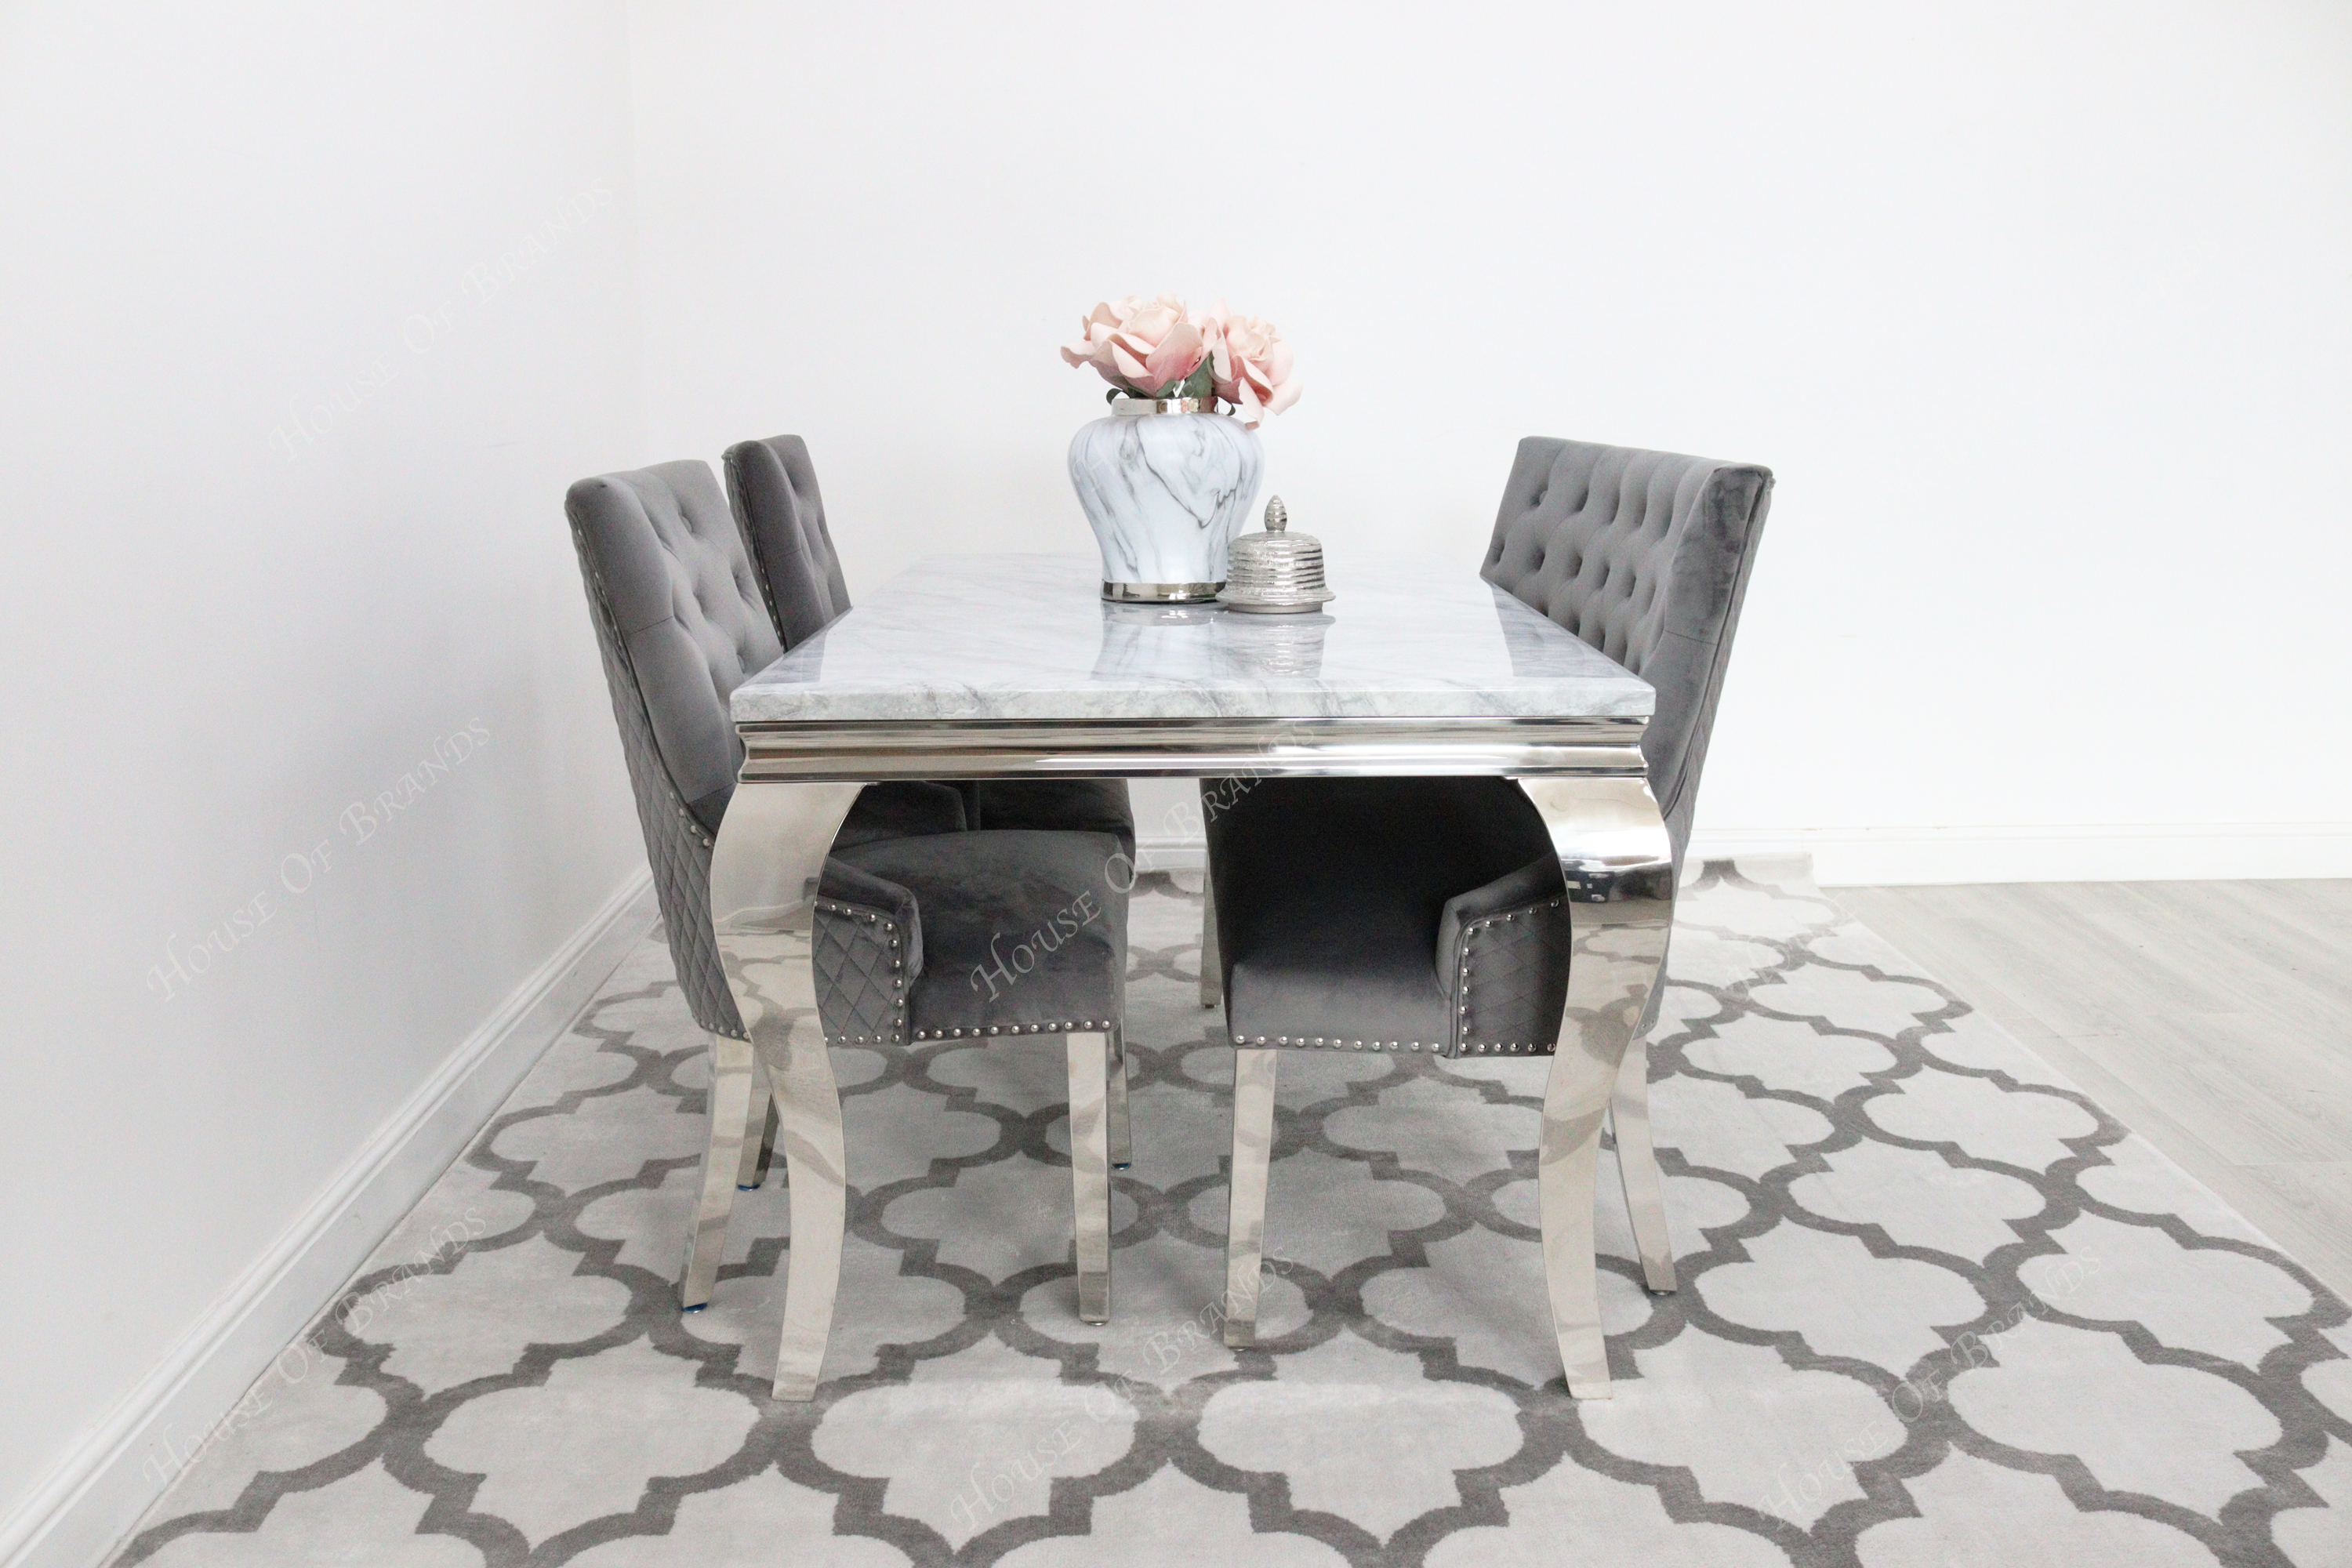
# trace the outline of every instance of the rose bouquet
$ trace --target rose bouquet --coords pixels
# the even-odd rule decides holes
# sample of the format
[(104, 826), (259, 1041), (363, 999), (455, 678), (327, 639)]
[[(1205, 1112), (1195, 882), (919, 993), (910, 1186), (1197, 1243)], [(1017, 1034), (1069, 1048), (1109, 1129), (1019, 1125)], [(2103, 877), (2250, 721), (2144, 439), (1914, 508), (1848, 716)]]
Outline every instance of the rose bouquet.
[(1060, 351), (1072, 366), (1091, 365), (1111, 386), (1113, 399), (1122, 394), (1141, 398), (1223, 398), (1244, 425), (1253, 426), (1296, 403), (1302, 386), (1293, 374), (1292, 353), (1272, 324), (1259, 318), (1234, 316), (1222, 300), (1207, 312), (1192, 313), (1172, 294), (1146, 300), (1134, 296), (1097, 305), (1083, 321), (1083, 340)]

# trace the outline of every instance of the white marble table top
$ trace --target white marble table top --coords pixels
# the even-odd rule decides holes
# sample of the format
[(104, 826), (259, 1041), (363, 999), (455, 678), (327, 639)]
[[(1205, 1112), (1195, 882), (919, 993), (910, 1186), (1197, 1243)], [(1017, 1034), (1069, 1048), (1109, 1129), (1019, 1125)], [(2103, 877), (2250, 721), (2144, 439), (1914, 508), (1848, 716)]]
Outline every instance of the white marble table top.
[(1574, 636), (1479, 578), (1469, 563), (1349, 550), (1333, 556), (1330, 583), (1339, 597), (1319, 616), (1258, 616), (1204, 607), (1113, 606), (1099, 600), (1099, 562), (1091, 554), (935, 555), (891, 580), (824, 631), (739, 686), (731, 699), (736, 723), (796, 722), (1353, 717), (1645, 717), (1653, 711), (1653, 688)]

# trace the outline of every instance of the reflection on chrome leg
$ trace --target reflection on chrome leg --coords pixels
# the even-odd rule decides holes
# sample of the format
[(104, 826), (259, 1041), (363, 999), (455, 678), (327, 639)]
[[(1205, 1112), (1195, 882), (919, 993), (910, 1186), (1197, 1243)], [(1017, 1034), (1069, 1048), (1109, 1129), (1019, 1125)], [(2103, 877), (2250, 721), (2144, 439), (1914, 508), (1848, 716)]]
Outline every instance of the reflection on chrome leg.
[(1110, 1314), (1110, 1194), (1107, 1131), (1109, 1038), (1105, 1034), (1072, 1032), (1065, 1037), (1069, 1086), (1068, 1128), (1072, 1170), (1079, 1319), (1089, 1323), (1107, 1323)]
[(1108, 1158), (1113, 1170), (1128, 1170), (1132, 1163), (1132, 1141), (1129, 1117), (1128, 1064), (1122, 1028), (1115, 1022), (1108, 1035)]
[(758, 1165), (754, 1173), (754, 1186), (763, 1185), (772, 1169), (781, 1124), (781, 1117), (771, 1089), (767, 1100), (767, 1109), (762, 1122)]
[(1259, 1303), (1270, 1153), (1275, 1133), (1274, 1107), (1279, 1053), (1275, 1049), (1237, 1048), (1229, 1193), (1228, 1259), (1223, 1340), (1226, 1346), (1239, 1348), (1254, 1345)]
[(1628, 1047), (1616, 1079), (1610, 1119), (1628, 1209), (1647, 1287), (1655, 1293), (1672, 1293), (1676, 1288), (1673, 1253), (1649, 1111), (1649, 1089), (1646, 1039), (1636, 1039)]
[(771, 1163), (776, 1123), (774, 1101), (766, 1069), (754, 1054), (752, 1064), (752, 1085), (737, 1179), (738, 1190), (754, 1190), (763, 1183)]
[(1213, 878), (1205, 863), (1202, 873), (1202, 923), (1200, 951), (1200, 998), (1202, 1008), (1216, 1008), (1222, 1002), (1222, 966), (1216, 922)]
[(713, 1033), (711, 1039), (709, 1131), (697, 1207), (680, 1291), (682, 1310), (695, 1310), (708, 1304), (723, 1251), (726, 1228), (742, 1161), (742, 1146), (753, 1094), (752, 1047), (750, 1041)]

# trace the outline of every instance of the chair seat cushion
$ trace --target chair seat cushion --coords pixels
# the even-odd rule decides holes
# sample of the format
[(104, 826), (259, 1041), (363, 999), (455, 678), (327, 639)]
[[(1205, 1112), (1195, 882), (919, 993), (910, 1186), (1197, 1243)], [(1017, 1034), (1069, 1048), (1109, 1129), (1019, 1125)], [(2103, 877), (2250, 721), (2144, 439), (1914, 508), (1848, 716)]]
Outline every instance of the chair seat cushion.
[(1021, 829), (984, 829), (886, 840), (835, 849), (834, 858), (911, 894), (920, 929), (921, 971), (909, 988), (908, 1025), (917, 1039), (1109, 1027), (1121, 1015), (1125, 977), (1127, 904), (1134, 872), (1118, 838), (1108, 834)]
[(1452, 975), (1440, 976), (1440, 939), (1449, 900), (1508, 878), (1527, 881), (1529, 899), (1551, 899), (1562, 890), (1549, 835), (1537, 808), (1509, 779), (1463, 778), (1223, 780), (1208, 827), (1230, 1037), (1251, 1044), (1453, 1052)]

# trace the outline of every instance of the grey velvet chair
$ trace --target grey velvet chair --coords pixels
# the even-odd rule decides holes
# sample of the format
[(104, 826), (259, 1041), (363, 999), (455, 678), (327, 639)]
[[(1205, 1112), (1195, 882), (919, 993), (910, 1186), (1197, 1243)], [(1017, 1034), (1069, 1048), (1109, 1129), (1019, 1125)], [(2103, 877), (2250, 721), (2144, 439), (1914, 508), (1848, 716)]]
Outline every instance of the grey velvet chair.
[[(1554, 1054), (1568, 992), (1572, 940), (1568, 879), (1542, 816), (1516, 780), (1491, 777), (1204, 782), (1213, 929), (1204, 938), (1203, 1005), (1223, 997), (1237, 1057), (1227, 1342), (1251, 1343), (1273, 1121), (1275, 1047), (1395, 1050), (1439, 1056)], [(1643, 744), (1650, 790), (1665, 822), (1676, 874), (1687, 843), (1711, 727), (1773, 480), (1767, 468), (1535, 437), (1520, 443), (1481, 574), (1652, 683), (1658, 697)], [(1615, 1078), (1610, 1114), (1646, 1283), (1659, 1292), (1675, 1289), (1673, 1259), (1649, 1124), (1645, 1037), (1664, 987), (1654, 990)], [(1546, 1254), (1591, 1243), (1583, 1237), (1545, 1236)]]
[[(707, 464), (688, 460), (583, 480), (570, 488), (566, 506), (681, 991), (712, 1046), (711, 1126), (680, 1299), (688, 1310), (705, 1305), (716, 1279), (733, 1191), (761, 1180), (773, 1132), (766, 1065), (756, 1060), (714, 942), (709, 886), (713, 847), (734, 788), (742, 752), (728, 713), (733, 688), (782, 653), (762, 584), (716, 478)], [(1128, 877), (1114, 869), (1133, 842), (1109, 832), (971, 827), (962, 793), (951, 785), (915, 784), (864, 790), (837, 835), (819, 883), (814, 938), (819, 1013), (827, 1041), (887, 1049), (922, 1039), (1062, 1033), (1073, 1052), (1106, 1052), (1122, 1013)], [(1100, 1321), (1108, 1310), (1108, 1194), (1103, 1120), (1095, 1118), (1073, 1165), (1082, 1311)], [(1037, 930), (1084, 898), (1098, 911), (1014, 986), (981, 986), (992, 936)], [(790, 1180), (804, 1181), (795, 1146), (786, 1144)]]
[[(853, 607), (811, 457), (802, 437), (784, 435), (740, 442), (727, 449), (723, 461), (730, 501), (776, 631), (785, 649), (795, 647)], [(964, 826), (978, 829), (1023, 828), (1093, 832), (1114, 836), (1132, 863), (1135, 833), (1129, 786), (1124, 779), (954, 781), (947, 786), (961, 795)], [(1128, 1169), (1132, 1156), (1124, 1032), (1114, 1027), (1108, 1072), (1108, 1152), (1113, 1169)], [(919, 784), (869, 788), (876, 807), (917, 821), (936, 806), (938, 784)]]

